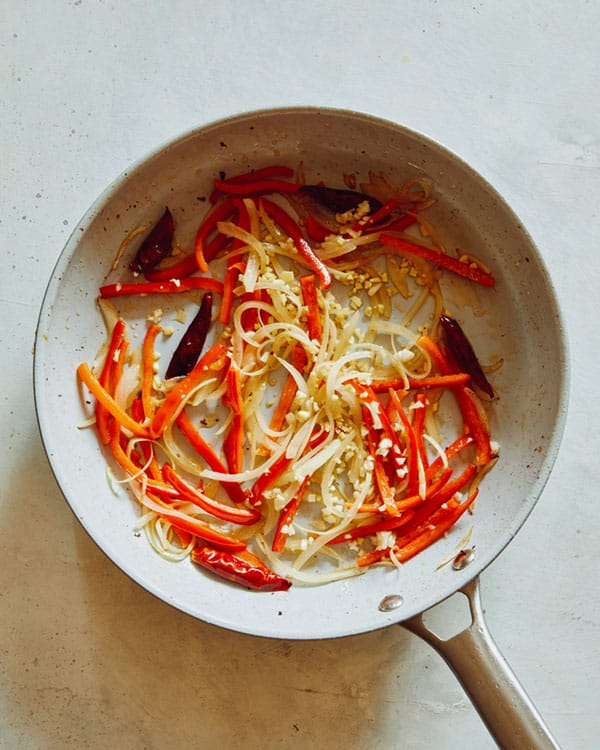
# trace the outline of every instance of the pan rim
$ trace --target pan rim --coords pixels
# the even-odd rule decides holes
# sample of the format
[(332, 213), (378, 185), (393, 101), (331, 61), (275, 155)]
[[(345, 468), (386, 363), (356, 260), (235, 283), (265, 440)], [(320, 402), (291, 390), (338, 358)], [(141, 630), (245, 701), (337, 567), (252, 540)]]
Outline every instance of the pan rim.
[(554, 286), (543, 256), (519, 217), (502, 195), (487, 179), (451, 150), (422, 133), (390, 120), (354, 110), (326, 107), (299, 106), (252, 110), (218, 119), (188, 130), (178, 136), (164, 141), (128, 166), (106, 187), (86, 211), (67, 240), (55, 264), (44, 293), (35, 331), (33, 369), (33, 382), (35, 413), (43, 447), (57, 483), (69, 506), (87, 533), (106, 556), (131, 578), (156, 597), (195, 617), (213, 625), (255, 636), (307, 640), (348, 636), (379, 629), (391, 624), (405, 620), (417, 613), (412, 611), (397, 611), (377, 624), (357, 629), (318, 635), (305, 635), (300, 627), (296, 632), (287, 629), (283, 635), (273, 632), (261, 632), (202, 614), (169, 601), (136, 571), (131, 571), (127, 563), (116, 559), (104, 549), (85, 520), (79, 517), (73, 504), (63, 489), (64, 483), (61, 479), (61, 467), (55, 462), (47, 434), (43, 386), (44, 375), (41, 357), (47, 344), (43, 339), (43, 322), (47, 320), (58, 291), (60, 280), (77, 248), (81, 227), (88, 226), (113, 194), (133, 175), (159, 156), (207, 130), (252, 118), (287, 115), (316, 114), (358, 118), (417, 138), (456, 162), (493, 195), (520, 226), (524, 237), (535, 251), (543, 282), (553, 308), (547, 312), (554, 321), (559, 351), (557, 378), (557, 403), (552, 434), (548, 439), (538, 477), (504, 535), (497, 540), (493, 553), (478, 561), (457, 578), (455, 590), (439, 598), (434, 604), (443, 601), (487, 568), (509, 544), (528, 518), (544, 490), (556, 461), (564, 433), (567, 415), (570, 383), (569, 348), (567, 330)]

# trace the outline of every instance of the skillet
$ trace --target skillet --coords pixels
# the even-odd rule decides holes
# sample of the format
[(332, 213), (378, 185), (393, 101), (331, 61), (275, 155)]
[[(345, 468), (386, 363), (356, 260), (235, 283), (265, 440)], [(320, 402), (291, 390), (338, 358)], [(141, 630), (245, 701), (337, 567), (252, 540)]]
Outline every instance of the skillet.
[[(36, 408), (43, 442), (58, 484), (79, 521), (114, 563), (148, 591), (188, 614), (221, 627), (265, 637), (292, 639), (323, 639), (362, 633), (400, 622), (439, 650), (461, 681), (500, 747), (556, 747), (555, 741), (497, 649), (486, 628), (479, 599), (477, 577), (511, 541), (539, 499), (557, 455), (565, 419), (568, 388), (567, 343), (554, 290), (543, 261), (529, 234), (501, 196), (475, 171), (441, 145), (402, 126), (358, 112), (306, 107), (250, 112), (198, 128), (161, 147), (122, 174), (96, 201), (75, 229), (55, 267), (42, 304), (36, 336), (34, 378)], [(134, 504), (113, 498), (105, 478), (106, 461), (93, 430), (76, 429), (87, 414), (74, 376), (78, 362), (92, 360), (105, 331), (94, 303), (98, 288), (110, 275), (110, 265), (121, 242), (137, 225), (151, 225), (165, 205), (174, 205), (180, 237), (192, 236), (206, 207), (203, 202), (216, 175), (241, 173), (273, 163), (304, 164), (313, 181), (339, 185), (342, 174), (354, 173), (364, 180), (370, 170), (384, 173), (399, 183), (416, 175), (432, 182), (437, 202), (430, 214), (450, 245), (471, 248), (492, 269), (497, 281), (495, 289), (475, 292), (467, 299), (454, 295), (483, 359), (501, 354), (505, 362), (493, 381), (500, 395), (492, 414), (492, 431), (501, 448), (501, 461), (481, 488), (468, 545), (473, 552), (469, 565), (438, 565), (453, 555), (464, 531), (453, 533), (406, 564), (401, 571), (377, 568), (360, 577), (312, 588), (293, 586), (289, 591), (258, 595), (200, 574), (192, 564), (168, 564), (131, 530), (137, 516)], [(472, 625), (444, 642), (428, 628), (422, 614), (460, 590), (468, 597)]]

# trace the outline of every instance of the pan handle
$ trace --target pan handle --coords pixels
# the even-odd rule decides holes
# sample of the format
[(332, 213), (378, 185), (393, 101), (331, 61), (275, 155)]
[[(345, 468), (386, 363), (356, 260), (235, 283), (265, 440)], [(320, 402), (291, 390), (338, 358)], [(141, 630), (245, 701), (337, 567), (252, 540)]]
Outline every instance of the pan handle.
[(559, 750), (559, 746), (497, 647), (485, 623), (479, 592), (478, 577), (459, 590), (468, 598), (471, 615), (471, 625), (448, 640), (442, 640), (427, 627), (423, 620), (424, 613), (414, 616), (400, 624), (430, 644), (444, 659), (456, 676), (500, 748), (507, 750)]

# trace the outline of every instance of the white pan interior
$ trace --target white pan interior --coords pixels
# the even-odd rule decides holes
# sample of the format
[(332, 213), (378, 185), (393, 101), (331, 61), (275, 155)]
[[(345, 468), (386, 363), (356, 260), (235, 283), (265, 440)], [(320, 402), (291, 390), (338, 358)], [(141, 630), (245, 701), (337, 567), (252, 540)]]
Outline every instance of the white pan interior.
[[(247, 113), (197, 130), (160, 149), (125, 173), (102, 195), (77, 226), (58, 261), (41, 310), (35, 350), (35, 397), (41, 433), (55, 477), (78, 520), (114, 563), (153, 594), (195, 617), (224, 627), (258, 635), (287, 638), (323, 638), (367, 631), (410, 617), (450, 595), (493, 560), (516, 533), (540, 495), (555, 459), (563, 427), (567, 396), (567, 369), (565, 336), (552, 287), (541, 257), (518, 219), (501, 198), (479, 175), (438, 144), (395, 124), (352, 112), (304, 108)], [(469, 248), (490, 266), (497, 280), (496, 288), (463, 295), (461, 283), (446, 292), (468, 326), (476, 349), (485, 356), (503, 355), (505, 363), (493, 380), (501, 396), (494, 409), (492, 428), (501, 448), (501, 461), (483, 484), (474, 515), (441, 542), (405, 565), (401, 571), (374, 569), (359, 578), (315, 588), (293, 587), (287, 592), (256, 594), (211, 578), (189, 563), (168, 563), (157, 555), (142, 536), (134, 536), (135, 506), (127, 496), (114, 497), (105, 478), (106, 460), (93, 430), (76, 429), (85, 416), (74, 371), (81, 360), (92, 361), (105, 332), (94, 301), (122, 239), (136, 226), (154, 221), (167, 203), (174, 211), (180, 238), (192, 237), (205, 206), (212, 179), (222, 171), (230, 175), (276, 162), (296, 166), (303, 161), (308, 181), (340, 186), (343, 173), (354, 173), (363, 181), (369, 170), (383, 171), (399, 183), (415, 175), (431, 179), (439, 203), (432, 211), (448, 245)], [(472, 525), (469, 546), (475, 546), (476, 561), (461, 572), (438, 566)], [(401, 594), (405, 603), (392, 613), (381, 613), (377, 605), (389, 593)]]

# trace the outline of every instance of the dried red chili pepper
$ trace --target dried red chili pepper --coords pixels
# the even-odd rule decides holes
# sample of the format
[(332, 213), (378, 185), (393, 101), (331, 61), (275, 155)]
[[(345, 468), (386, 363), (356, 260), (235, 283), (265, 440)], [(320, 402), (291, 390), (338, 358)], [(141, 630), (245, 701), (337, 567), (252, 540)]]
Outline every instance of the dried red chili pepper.
[(144, 272), (152, 268), (171, 253), (174, 230), (174, 220), (167, 206), (161, 217), (147, 236), (142, 243), (136, 254), (135, 258), (130, 262), (129, 267), (133, 272)]
[(166, 378), (171, 378), (188, 374), (194, 367), (202, 351), (211, 322), (212, 308), (212, 292), (206, 292), (203, 296), (198, 312), (186, 330), (172, 356), (166, 372)]
[(473, 348), (460, 325), (455, 319), (442, 314), (439, 318), (443, 335), (444, 342), (460, 369), (469, 374), (474, 384), (492, 399), (495, 397), (494, 391), (483, 371)]
[(344, 213), (347, 211), (355, 209), (359, 204), (365, 201), (369, 203), (371, 211), (378, 211), (382, 206), (380, 201), (363, 193), (351, 190), (332, 188), (319, 185), (303, 185), (299, 190), (305, 193), (326, 208), (336, 213)]
[(292, 583), (265, 566), (256, 556), (243, 552), (245, 558), (205, 546), (206, 547), (196, 547), (191, 554), (191, 559), (197, 564), (215, 574), (230, 581), (250, 589), (261, 591), (285, 591), (291, 587)]

